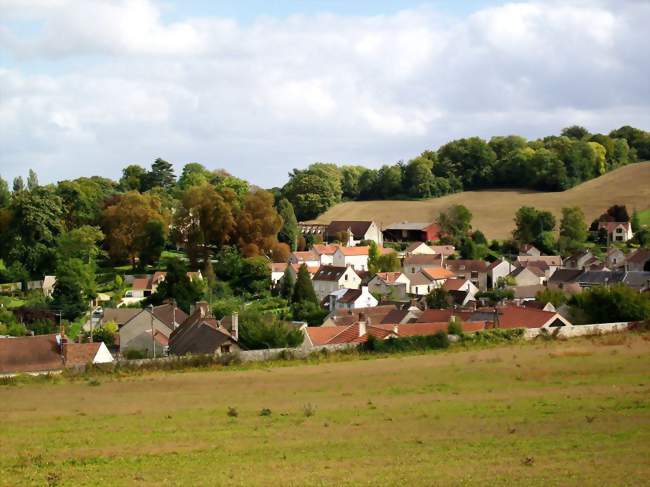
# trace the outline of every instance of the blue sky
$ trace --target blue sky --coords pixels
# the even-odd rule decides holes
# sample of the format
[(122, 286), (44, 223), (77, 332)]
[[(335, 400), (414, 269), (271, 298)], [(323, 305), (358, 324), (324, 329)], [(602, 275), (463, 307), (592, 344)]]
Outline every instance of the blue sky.
[(458, 137), (520, 134), (532, 139), (559, 132), (563, 127), (578, 123), (596, 132), (606, 132), (625, 124), (650, 129), (650, 49), (650, 2), (635, 0), (422, 1), (348, 0), (313, 1), (101, 0), (0, 0), (0, 176), (9, 180), (34, 168), (44, 183), (93, 174), (119, 179), (122, 168), (134, 162), (148, 167), (158, 156), (173, 162), (179, 174), (186, 162), (199, 162), (211, 169), (223, 168), (264, 188), (283, 184), (291, 170), (319, 161), (375, 167), (408, 159)]

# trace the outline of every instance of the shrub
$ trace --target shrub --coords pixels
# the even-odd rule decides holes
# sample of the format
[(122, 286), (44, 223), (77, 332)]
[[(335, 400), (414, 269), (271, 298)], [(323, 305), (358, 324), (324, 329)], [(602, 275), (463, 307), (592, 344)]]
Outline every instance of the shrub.
[(457, 317), (452, 316), (449, 321), (448, 328), (448, 334), (460, 336), (463, 335), (462, 323), (460, 321)]
[(124, 358), (128, 360), (134, 360), (143, 359), (147, 358), (147, 352), (143, 350), (135, 349), (127, 349), (123, 354)]
[(270, 409), (268, 408), (262, 408), (259, 415), (262, 416), (271, 416), (272, 413)]
[(433, 349), (437, 349), (448, 348), (450, 343), (447, 334), (441, 331), (433, 335), (396, 338), (390, 338), (386, 340), (381, 340), (371, 335), (368, 338), (367, 342), (361, 345), (360, 348), (365, 351), (390, 353), (395, 352), (418, 351)]
[(228, 407), (227, 414), (230, 417), (238, 417), (238, 410), (234, 407)]
[(316, 411), (316, 407), (310, 403), (308, 403), (303, 406), (303, 413), (305, 417), (310, 417), (314, 415)]

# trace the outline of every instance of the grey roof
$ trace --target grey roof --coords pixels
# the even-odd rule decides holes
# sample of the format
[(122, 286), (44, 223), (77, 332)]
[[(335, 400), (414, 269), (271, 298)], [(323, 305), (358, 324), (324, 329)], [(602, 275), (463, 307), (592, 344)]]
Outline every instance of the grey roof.
[(623, 281), (627, 286), (640, 290), (650, 288), (650, 272), (646, 271), (629, 271), (625, 273)]
[(338, 281), (343, 275), (346, 271), (348, 267), (330, 266), (321, 266), (314, 276), (312, 280), (319, 281)]
[(385, 227), (384, 230), (422, 230), (432, 225), (434, 223), (416, 222), (408, 222), (404, 222), (394, 223)]
[(425, 276), (425, 274), (421, 272), (417, 272), (412, 274), (408, 273), (405, 274), (409, 281), (411, 286), (416, 285), (427, 285), (431, 284), (432, 280)]
[(549, 283), (562, 283), (575, 282), (577, 279), (584, 271), (579, 269), (557, 269), (551, 276), (549, 279)]
[(587, 284), (594, 285), (609, 284), (620, 283), (624, 280), (626, 272), (624, 271), (584, 271), (575, 281), (581, 284)]

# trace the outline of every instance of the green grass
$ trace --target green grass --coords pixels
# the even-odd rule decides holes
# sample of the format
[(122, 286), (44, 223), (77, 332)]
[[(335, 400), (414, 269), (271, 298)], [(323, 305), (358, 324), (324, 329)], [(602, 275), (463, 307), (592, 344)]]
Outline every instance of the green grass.
[(0, 485), (286, 485), (290, 486), (355, 485), (643, 485), (650, 476), (650, 340), (640, 335), (619, 335), (565, 342), (546, 342), (454, 351), (282, 367), (260, 367), (247, 370), (226, 369), (177, 373), (150, 373), (135, 377), (100, 376), (72, 381), (64, 378), (26, 384), (0, 385), (0, 472)]
[(642, 226), (650, 226), (650, 208), (645, 210), (638, 213), (640, 224)]

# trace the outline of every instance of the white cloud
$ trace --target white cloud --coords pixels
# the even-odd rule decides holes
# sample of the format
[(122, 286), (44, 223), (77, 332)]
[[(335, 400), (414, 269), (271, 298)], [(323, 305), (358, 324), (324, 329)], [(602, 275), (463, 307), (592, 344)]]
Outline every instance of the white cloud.
[[(44, 181), (90, 173), (117, 177), (122, 166), (135, 162), (147, 164), (160, 155), (181, 165), (194, 160), (212, 167), (224, 167), (263, 186), (282, 184), (289, 169), (318, 160), (378, 165), (409, 157), (455, 137), (519, 132), (529, 136), (546, 135), (576, 121), (601, 132), (628, 123), (650, 129), (648, 30), (650, 6), (643, 2), (628, 1), (522, 2), (487, 8), (462, 19), (449, 19), (430, 9), (408, 10), (390, 16), (358, 17), (296, 15), (285, 19), (264, 18), (245, 26), (226, 18), (199, 18), (165, 23), (160, 6), (147, 0), (74, 2), (70, 0), (21, 2), (0, 0), (6, 21), (0, 23), (0, 55), (11, 61), (0, 72), (0, 174), (10, 178), (33, 166)], [(32, 23), (27, 32), (15, 26), (23, 22)]]

